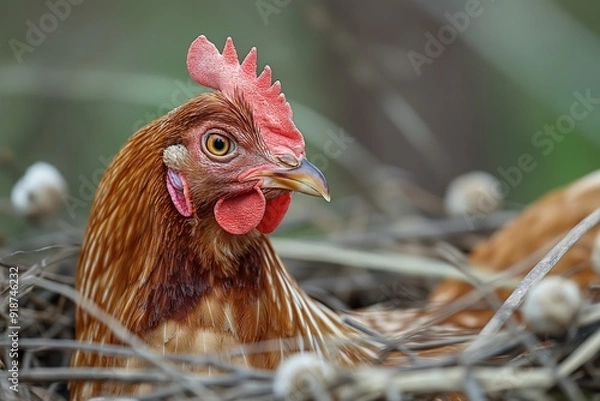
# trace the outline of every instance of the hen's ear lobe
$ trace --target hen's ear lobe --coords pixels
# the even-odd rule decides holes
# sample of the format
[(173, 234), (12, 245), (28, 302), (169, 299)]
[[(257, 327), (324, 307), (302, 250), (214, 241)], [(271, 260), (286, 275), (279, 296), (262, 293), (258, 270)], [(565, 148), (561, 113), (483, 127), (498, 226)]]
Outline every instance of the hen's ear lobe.
[(173, 145), (166, 148), (163, 152), (163, 161), (168, 168), (166, 178), (166, 185), (173, 204), (179, 213), (186, 217), (190, 217), (193, 213), (193, 207), (189, 187), (186, 179), (180, 172), (181, 168), (184, 164), (188, 156), (187, 149), (182, 145)]
[(180, 214), (186, 217), (190, 217), (193, 212), (193, 207), (188, 184), (184, 177), (180, 173), (168, 168), (166, 180), (166, 185), (172, 201), (174, 205)]

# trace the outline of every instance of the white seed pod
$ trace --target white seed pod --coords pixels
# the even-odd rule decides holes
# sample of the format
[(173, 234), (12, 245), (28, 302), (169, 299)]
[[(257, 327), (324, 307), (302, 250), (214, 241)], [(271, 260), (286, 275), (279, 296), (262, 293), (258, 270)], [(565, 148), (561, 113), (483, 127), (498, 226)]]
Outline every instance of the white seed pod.
[(445, 209), (448, 214), (452, 216), (461, 216), (468, 214), (480, 216), (484, 216), (493, 212), (499, 210), (503, 207), (502, 183), (495, 177), (487, 172), (479, 171), (474, 171), (459, 176), (453, 179), (449, 184), (447, 188), (444, 200)]
[(14, 209), (17, 213), (38, 220), (42, 220), (55, 214), (59, 209), (67, 192), (67, 186), (66, 182), (58, 170), (53, 166), (44, 162), (36, 162), (27, 169), (25, 173), (14, 186), (11, 193), (11, 202)]
[(578, 285), (574, 282), (568, 279), (558, 276), (545, 277), (539, 284), (530, 289), (526, 296), (523, 304), (521, 310), (524, 321), (530, 330), (539, 335), (561, 336), (567, 333), (576, 322), (583, 304), (582, 296)]
[(593, 242), (592, 246), (591, 257), (591, 262), (593, 269), (597, 275), (600, 275), (600, 230), (599, 230), (596, 235)]
[(300, 399), (312, 399), (315, 393), (327, 391), (328, 383), (332, 382), (335, 377), (335, 371), (333, 367), (313, 353), (298, 353), (283, 361), (276, 371), (273, 386), (274, 393), (278, 398), (287, 399), (294, 399), (300, 396)]

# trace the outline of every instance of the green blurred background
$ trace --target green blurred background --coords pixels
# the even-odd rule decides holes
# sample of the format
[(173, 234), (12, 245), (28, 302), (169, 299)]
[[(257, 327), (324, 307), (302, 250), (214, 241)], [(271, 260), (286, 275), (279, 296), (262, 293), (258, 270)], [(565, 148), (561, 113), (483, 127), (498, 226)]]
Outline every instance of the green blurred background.
[[(5, 244), (18, 244), (35, 232), (83, 229), (87, 216), (87, 205), (72, 213), (64, 209), (58, 222), (35, 227), (9, 211), (10, 188), (28, 166), (41, 159), (54, 165), (66, 176), (71, 194), (89, 205), (92, 191), (106, 163), (137, 128), (204, 90), (190, 83), (185, 67), (186, 50), (193, 39), (203, 33), (221, 49), (227, 35), (233, 37), (241, 58), (253, 45), (259, 49), (259, 65), (271, 65), (293, 107), (296, 123), (308, 138), (310, 156), (325, 153), (325, 143), (343, 132), (357, 139), (338, 146), (342, 151), (327, 155), (326, 174), (330, 180), (335, 201), (327, 207), (316, 199), (298, 198), (295, 214), (314, 213), (347, 229), (331, 210), (355, 211), (344, 206), (355, 196), (362, 197), (366, 209), (396, 219), (406, 208), (402, 193), (389, 188), (398, 176), (440, 196), (454, 175), (481, 168), (505, 180), (500, 172), (517, 165), (520, 155), (531, 154), (537, 166), (509, 190), (509, 207), (520, 208), (548, 189), (563, 184), (600, 166), (600, 104), (594, 106), (546, 155), (532, 142), (540, 130), (569, 114), (577, 92), (600, 99), (600, 3), (587, 1), (454, 0), (330, 0), (160, 1), (128, 2), (83, 0), (7, 1), (0, 19), (0, 228)], [(46, 28), (40, 37), (29, 31)]]

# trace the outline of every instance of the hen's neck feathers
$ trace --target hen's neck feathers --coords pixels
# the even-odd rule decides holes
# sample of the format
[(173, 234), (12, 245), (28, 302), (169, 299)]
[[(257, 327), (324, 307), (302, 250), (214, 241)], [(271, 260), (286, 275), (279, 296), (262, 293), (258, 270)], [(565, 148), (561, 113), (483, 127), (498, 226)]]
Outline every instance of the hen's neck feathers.
[[(307, 297), (286, 270), (266, 237), (255, 230), (244, 236), (230, 235), (221, 229), (210, 215), (187, 218), (180, 216), (171, 203), (164, 184), (166, 171), (161, 158), (163, 149), (177, 141), (177, 135), (184, 127), (172, 127), (170, 115), (151, 124), (132, 137), (108, 169), (98, 188), (82, 249), (76, 283), (78, 290), (120, 321), (133, 332), (142, 336), (165, 322), (180, 322), (206, 330), (231, 334), (242, 344), (286, 338), (295, 340), (297, 345), (284, 347), (288, 352), (303, 349), (324, 353), (335, 337), (339, 341), (347, 341), (358, 334), (342, 322), (340, 317)], [(114, 343), (118, 342), (102, 324), (78, 310), (77, 335), (80, 340)], [(203, 316), (202, 302), (209, 305), (216, 302), (220, 308), (232, 308), (233, 321), (228, 328), (218, 327), (212, 316)], [(335, 351), (343, 363), (355, 363), (373, 356), (371, 350), (360, 346), (341, 345)], [(272, 368), (277, 363), (270, 358), (270, 362), (259, 362), (261, 367)]]

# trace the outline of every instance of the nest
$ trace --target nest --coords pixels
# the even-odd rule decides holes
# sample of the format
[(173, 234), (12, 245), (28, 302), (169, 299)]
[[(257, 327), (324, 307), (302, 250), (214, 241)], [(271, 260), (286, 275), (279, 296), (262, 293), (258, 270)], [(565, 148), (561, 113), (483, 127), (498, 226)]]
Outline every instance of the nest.
[[(372, 366), (344, 369), (328, 365), (318, 360), (291, 358), (276, 373), (225, 365), (216, 356), (157, 355), (117, 323), (107, 321), (108, 326), (130, 340), (126, 346), (105, 346), (97, 344), (80, 344), (74, 341), (74, 302), (80, 301), (73, 287), (73, 276), (79, 245), (64, 245), (45, 247), (32, 252), (14, 252), (2, 257), (0, 323), (2, 349), (0, 398), (6, 400), (68, 400), (68, 382), (76, 380), (106, 380), (131, 383), (143, 382), (157, 384), (155, 391), (139, 398), (145, 400), (172, 400), (195, 399), (228, 400), (306, 399), (327, 400), (339, 399), (360, 400), (454, 399), (465, 396), (471, 399), (590, 399), (593, 394), (600, 395), (600, 304), (588, 304), (568, 335), (559, 339), (541, 339), (509, 319), (533, 283), (539, 281), (571, 246), (600, 220), (600, 211), (596, 211), (574, 229), (520, 282), (512, 296), (505, 302), (496, 304), (498, 312), (482, 332), (473, 334), (458, 331), (438, 333), (420, 326), (398, 338), (387, 338), (349, 320), (374, 341), (382, 344), (381, 360)], [(403, 291), (393, 286), (383, 299), (364, 299), (357, 284), (369, 282), (381, 290), (391, 274), (405, 282), (411, 280), (425, 289), (430, 278), (458, 273), (431, 258), (400, 252), (352, 251), (341, 245), (339, 239), (312, 243), (295, 240), (274, 240), (276, 248), (296, 270), (304, 287), (314, 296), (331, 306), (359, 306), (374, 302), (391, 302), (394, 307), (414, 306), (424, 299), (425, 290), (411, 294), (411, 299), (395, 299), (389, 294)], [(148, 368), (136, 370), (69, 368), (70, 355), (76, 348), (112, 355), (136, 356), (148, 360)], [(194, 367), (214, 367), (224, 373), (216, 376), (193, 374), (175, 367), (182, 362)], [(313, 265), (329, 264), (331, 274), (310, 274), (297, 266), (307, 262)], [(407, 356), (402, 366), (386, 367), (386, 358), (392, 351)], [(448, 349), (434, 358), (421, 357), (434, 349)], [(473, 235), (477, 227), (465, 232), (452, 232), (451, 237)], [(101, 312), (83, 302), (84, 307), (102, 318)], [(18, 271), (18, 288), (12, 280)], [(415, 279), (417, 272), (426, 278)], [(349, 266), (361, 267), (349, 272)], [(18, 297), (18, 308), (13, 302)]]

